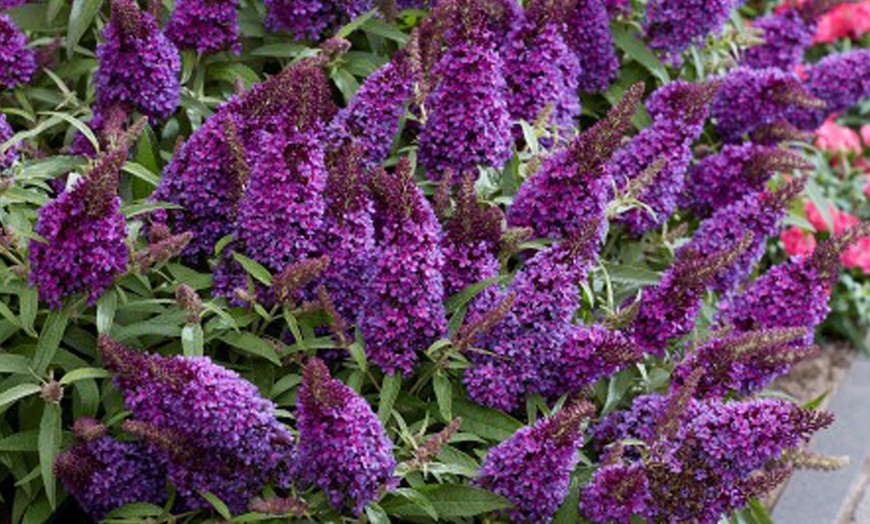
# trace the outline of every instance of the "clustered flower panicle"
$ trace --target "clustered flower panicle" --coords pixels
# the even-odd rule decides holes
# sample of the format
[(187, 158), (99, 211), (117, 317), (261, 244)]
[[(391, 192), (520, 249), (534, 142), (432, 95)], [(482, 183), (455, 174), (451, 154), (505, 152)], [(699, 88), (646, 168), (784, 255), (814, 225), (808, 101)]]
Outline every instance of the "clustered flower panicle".
[(20, 84), (28, 82), (34, 73), (37, 67), (34, 51), (26, 47), (27, 39), (20, 29), (16, 26), (10, 17), (4, 14), (0, 14), (0, 88), (11, 89)]
[(194, 49), (200, 53), (206, 53), (230, 50), (237, 54), (241, 51), (241, 45), (239, 41), (238, 10), (239, 4), (238, 0), (179, 0), (176, 4), (165, 30), (167, 38), (171, 41), (180, 49)]

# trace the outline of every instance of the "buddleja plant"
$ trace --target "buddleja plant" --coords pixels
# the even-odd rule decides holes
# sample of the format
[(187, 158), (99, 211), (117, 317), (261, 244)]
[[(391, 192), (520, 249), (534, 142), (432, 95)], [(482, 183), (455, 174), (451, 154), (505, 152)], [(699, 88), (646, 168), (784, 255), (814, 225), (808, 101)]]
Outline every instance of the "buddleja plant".
[[(3, 97), (2, 290), (0, 301), (0, 490), (16, 523), (75, 518), (109, 522), (333, 521), (714, 522), (728, 516), (764, 517), (758, 498), (785, 480), (795, 467), (830, 463), (801, 451), (809, 436), (833, 423), (831, 414), (763, 393), (771, 380), (816, 351), (812, 331), (824, 318), (842, 250), (870, 231), (864, 223), (833, 236), (808, 256), (792, 258), (758, 275), (757, 264), (805, 182), (806, 160), (778, 143), (801, 137), (826, 104), (854, 104), (869, 90), (832, 97), (790, 72), (747, 64), (695, 82), (677, 79), (685, 51), (721, 30), (735, 2), (651, 3), (641, 23), (624, 2), (573, 0), (451, 0), (387, 3), (273, 0), (260, 5), (184, 0), (170, 14), (126, 0), (113, 0), (102, 20), (94, 3), (54, 7), (44, 28), (28, 5), (13, 9), (0, 57), (28, 56), (44, 65), (41, 78), (22, 58), (4, 85), (17, 90)], [(52, 35), (60, 15), (69, 14), (66, 67), (50, 63), (58, 45), (36, 39), (39, 56), (23, 44), (26, 33)], [(96, 17), (100, 36), (85, 33)]]

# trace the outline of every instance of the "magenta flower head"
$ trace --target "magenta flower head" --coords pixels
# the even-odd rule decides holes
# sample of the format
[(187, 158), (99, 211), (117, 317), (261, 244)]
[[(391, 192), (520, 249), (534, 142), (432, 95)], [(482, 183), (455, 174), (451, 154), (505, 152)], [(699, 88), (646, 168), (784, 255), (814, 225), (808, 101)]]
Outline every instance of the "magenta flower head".
[(642, 515), (648, 512), (650, 504), (649, 482), (643, 464), (637, 463), (633, 464), (615, 463), (604, 465), (595, 471), (589, 483), (583, 488), (579, 505), (581, 514), (592, 522), (599, 523), (631, 524), (633, 516)]
[(445, 296), (449, 297), (476, 283), (499, 276), (499, 264), (498, 255), (502, 247), (503, 228), (503, 214), (496, 205), (485, 210), (481, 207), (474, 189), (473, 175), (467, 174), (462, 181), (453, 214), (447, 222), (441, 244), (446, 263), (443, 269)]
[(711, 289), (723, 293), (731, 291), (745, 280), (750, 274), (755, 263), (763, 257), (768, 237), (776, 234), (790, 204), (803, 189), (805, 179), (797, 179), (777, 191), (764, 191), (751, 193), (739, 200), (719, 209), (709, 218), (701, 222), (690, 241), (677, 250), (677, 256), (684, 252), (708, 253), (717, 252), (733, 244), (747, 231), (752, 233), (752, 239), (746, 248), (728, 267), (717, 273), (710, 285)]
[(88, 303), (93, 305), (104, 290), (112, 284), (116, 276), (124, 272), (130, 254), (126, 241), (127, 231), (125, 218), (120, 210), (121, 202), (117, 194), (119, 172), (127, 157), (129, 146), (141, 131), (143, 121), (125, 135), (115, 148), (102, 154), (79, 180), (40, 210), (34, 232), (45, 239), (30, 241), (31, 284), (38, 288), (40, 298), (54, 308), (61, 307), (63, 299), (80, 292), (88, 293)]
[[(4, 152), (0, 152), (0, 172), (10, 167), (18, 158), (18, 150), (19, 144), (16, 143)], [(5, 114), (0, 114), (0, 144), (10, 139), (15, 134), (12, 128), (9, 124)]]
[(682, 61), (679, 55), (692, 44), (700, 42), (710, 34), (718, 34), (728, 19), (731, 10), (742, 4), (742, 0), (680, 0), (676, 1), (662, 0), (653, 0), (647, 5), (646, 22), (646, 29), (650, 47), (661, 50), (669, 61), (678, 64)]
[(571, 326), (560, 349), (560, 356), (556, 365), (563, 383), (559, 388), (559, 393), (578, 393), (586, 386), (605, 376), (609, 376), (618, 371), (642, 359), (643, 355), (636, 344), (623, 332), (606, 328), (598, 324), (587, 326)]
[(96, 521), (101, 520), (107, 513), (128, 503), (146, 503), (162, 505), (166, 499), (166, 472), (158, 457), (153, 454), (143, 444), (118, 441), (106, 436), (106, 427), (94, 419), (84, 417), (77, 420), (74, 427), (76, 443), (57, 457), (54, 466), (55, 473), (66, 489), (76, 500), (81, 508)]
[(822, 123), (827, 115), (843, 111), (870, 96), (870, 49), (857, 49), (827, 56), (817, 63), (807, 68), (805, 86), (810, 94), (824, 102), (824, 107), (813, 107), (801, 112), (794, 117), (794, 122), (803, 129), (814, 130)]
[(295, 476), (303, 486), (314, 484), (324, 491), (333, 507), (338, 511), (348, 507), (358, 516), (366, 505), (379, 499), (385, 491), (392, 490), (398, 483), (398, 478), (392, 476), (397, 464), (391, 452), (393, 446), (380, 422), (366, 401), (350, 388), (331, 376), (323, 361), (312, 357), (305, 366), (297, 398), (297, 423), (299, 439), (295, 457)]
[(134, 0), (112, 0), (112, 17), (103, 30), (104, 42), (97, 46), (99, 65), (96, 75), (96, 105), (100, 108), (106, 108), (119, 103), (129, 104), (151, 119), (164, 119), (171, 115), (179, 105), (180, 91), (179, 77), (182, 64), (177, 49), (161, 32), (153, 16), (141, 10)]
[(704, 217), (741, 199), (753, 192), (763, 191), (774, 172), (789, 173), (794, 170), (810, 170), (815, 166), (795, 152), (783, 148), (749, 143), (733, 145), (725, 145), (720, 152), (703, 158), (690, 168), (687, 176), (686, 194), (681, 205), (692, 210), (696, 216)]
[(637, 236), (664, 223), (676, 209), (678, 196), (682, 193), (685, 181), (685, 175), (692, 157), (691, 145), (700, 136), (714, 90), (712, 85), (676, 81), (660, 88), (650, 96), (648, 103), (650, 113), (653, 117), (653, 124), (645, 128), (613, 156), (609, 168), (620, 188), (624, 189), (630, 185), (638, 185), (643, 188), (637, 198), (650, 209), (637, 208), (629, 210), (616, 218), (617, 222), (626, 225), (631, 233)]
[(413, 170), (407, 159), (402, 159), (392, 175), (382, 170), (375, 173), (375, 218), (377, 243), (375, 247), (373, 272), (365, 292), (365, 299), (359, 321), (359, 329), (365, 341), (367, 355), (388, 373), (410, 372), (419, 353), (444, 334), (446, 323), (443, 302), (444, 295), (442, 271), (444, 260), (440, 247), (441, 228), (429, 203), (414, 181)]
[(34, 50), (26, 48), (27, 38), (7, 15), (0, 14), (0, 88), (11, 89), (18, 85), (29, 81), (37, 67)]
[(619, 63), (609, 25), (609, 17), (605, 3), (601, 0), (576, 0), (563, 28), (565, 41), (577, 56), (582, 74), (579, 80), (580, 91), (593, 92), (606, 90), (610, 83), (618, 77)]
[(436, 66), (431, 75), (440, 80), (424, 102), (426, 119), (419, 136), (419, 160), (433, 173), (444, 173), (450, 169), (456, 176), (469, 170), (475, 170), (477, 165), (499, 168), (510, 158), (513, 140), (507, 103), (507, 86), (504, 76), (504, 68), (501, 57), (491, 46), (471, 43), (460, 43), (448, 49)]
[(370, 75), (349, 102), (347, 107), (340, 110), (329, 125), (328, 132), (330, 142), (338, 144), (349, 138), (354, 138), (361, 151), (365, 167), (374, 167), (380, 165), (389, 155), (391, 146), (399, 127), (399, 121), (406, 111), (406, 106), (413, 93), (413, 78), (409, 60), (400, 53), (391, 61)]
[(27, 0), (0, 0), (0, 10), (4, 10), (11, 9), (20, 5), (24, 4)]
[[(578, 82), (581, 77), (581, 67), (576, 54), (565, 44), (560, 28), (564, 23), (549, 20), (539, 21), (527, 18), (514, 32), (508, 40), (507, 48), (503, 53), (505, 64), (505, 77), (508, 85), (507, 104), (512, 120), (533, 123), (541, 121), (546, 125), (557, 130), (560, 137), (570, 136), (575, 127), (575, 119), (579, 116), (581, 107), (578, 91)], [(514, 135), (518, 138), (522, 136), (521, 128), (514, 126)], [(549, 116), (542, 118), (549, 111)]]
[(521, 428), (509, 439), (492, 448), (487, 455), (480, 469), (476, 484), (505, 497), (514, 504), (510, 519), (517, 522), (544, 523), (550, 520), (567, 495), (570, 482), (570, 477), (579, 459), (578, 451), (583, 441), (582, 422), (594, 414), (594, 405), (586, 402), (564, 408), (548, 418), (541, 419), (534, 425)]
[(645, 290), (636, 316), (630, 326), (634, 341), (646, 353), (662, 355), (670, 340), (681, 337), (692, 331), (701, 308), (708, 288), (712, 286), (718, 277), (732, 266), (746, 250), (752, 240), (752, 234), (747, 234), (714, 252), (699, 252), (689, 249), (684, 250), (665, 273), (659, 283)]
[(858, 239), (870, 234), (870, 223), (860, 223), (829, 239), (819, 245), (812, 254), (805, 257), (796, 256), (772, 268), (747, 287), (744, 291), (722, 304), (718, 316), (718, 324), (724, 327), (731, 326), (739, 332), (782, 327), (804, 327), (807, 331), (806, 343), (812, 342), (814, 328), (828, 315), (830, 292), (837, 279), (840, 255), (850, 245)]
[(273, 403), (261, 397), (255, 386), (235, 373), (216, 364), (206, 357), (163, 356), (130, 350), (103, 336), (98, 344), (105, 366), (114, 374), (114, 383), (123, 393), (125, 406), (132, 411), (135, 420), (129, 420), (124, 429), (141, 439), (160, 455), (167, 466), (169, 478), (180, 495), (184, 506), (192, 508), (210, 507), (199, 493), (208, 490), (227, 503), (232, 512), (244, 512), (250, 499), (270, 480), (286, 488), (293, 448), (293, 436), (275, 417)]
[(295, 39), (300, 40), (308, 39), (317, 40), (326, 29), (335, 25), (337, 13), (331, 10), (329, 0), (265, 0), (264, 3), (267, 9), (265, 24), (268, 29), (274, 32), (287, 32)]
[(239, 41), (238, 10), (239, 4), (238, 0), (178, 0), (166, 27), (166, 36), (180, 49), (194, 49), (200, 53), (208, 53), (229, 50), (237, 54), (241, 51), (241, 45)]
[(576, 235), (583, 224), (590, 220), (595, 220), (603, 226), (605, 209), (612, 196), (613, 179), (606, 165), (616, 148), (623, 133), (630, 123), (630, 118), (636, 111), (643, 93), (643, 84), (636, 84), (630, 88), (623, 99), (600, 121), (544, 160), (540, 169), (521, 186), (507, 215), (509, 226), (531, 228), (537, 237), (567, 238)]
[(790, 71), (803, 62), (804, 52), (811, 44), (815, 29), (814, 24), (807, 24), (796, 9), (787, 9), (781, 12), (768, 15), (757, 19), (753, 22), (752, 27), (762, 32), (761, 37), (766, 41), (762, 44), (750, 47), (745, 51), (741, 64), (754, 69), (775, 68)]
[[(823, 106), (823, 102), (809, 94), (795, 73), (787, 72), (773, 68), (755, 70), (743, 67), (732, 71), (720, 79), (720, 84), (712, 104), (711, 114), (716, 123), (716, 129), (725, 142), (740, 142), (744, 134), (751, 133), (757, 129), (786, 120), (799, 108), (810, 108), (817, 109)], [(754, 115), (750, 120), (746, 115)]]

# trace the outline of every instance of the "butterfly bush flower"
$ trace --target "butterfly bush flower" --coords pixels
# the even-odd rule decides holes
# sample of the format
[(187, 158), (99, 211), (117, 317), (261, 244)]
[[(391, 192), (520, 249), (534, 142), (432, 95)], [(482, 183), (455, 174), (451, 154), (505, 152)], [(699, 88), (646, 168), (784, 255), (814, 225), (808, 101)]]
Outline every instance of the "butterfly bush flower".
[(365, 341), (367, 356), (389, 373), (399, 371), (410, 373), (419, 353), (444, 334), (446, 323), (443, 305), (443, 278), (441, 273), (444, 261), (440, 246), (441, 228), (428, 201), (415, 183), (410, 163), (403, 158), (392, 175), (382, 171), (376, 173), (375, 183), (376, 213), (375, 218), (377, 243), (374, 255), (374, 266), (366, 291), (358, 326)]
[(150, 448), (162, 456), (170, 478), (186, 508), (209, 507), (209, 503), (199, 495), (201, 491), (209, 491), (227, 503), (233, 513), (244, 512), (250, 499), (271, 479), (283, 486), (288, 478), (293, 442), (292, 434), (275, 418), (273, 403), (261, 397), (255, 386), (232, 371), (219, 366), (206, 357), (164, 356), (129, 350), (105, 336), (100, 339), (99, 347), (105, 366), (113, 373), (115, 385), (123, 392), (125, 406), (133, 412), (134, 418), (124, 428), (146, 442)]
[(526, 393), (539, 393), (547, 397), (557, 396), (561, 393), (563, 365), (560, 351), (569, 330), (574, 313), (580, 302), (579, 282), (584, 280), (600, 243), (600, 223), (590, 220), (575, 237), (565, 240), (534, 255), (516, 275), (506, 292), (517, 297), (510, 308), (499, 322), (475, 343), (487, 352), (470, 355), (473, 365), (466, 369), (464, 378), (470, 398), (476, 402), (507, 411), (519, 408)]
[(691, 145), (699, 136), (708, 113), (708, 105), (713, 93), (713, 86), (676, 81), (666, 85), (651, 95), (648, 105), (654, 119), (652, 125), (645, 128), (613, 156), (609, 168), (615, 177), (620, 188), (625, 189), (631, 184), (638, 184), (642, 187), (638, 199), (653, 211), (641, 208), (630, 209), (616, 218), (617, 222), (626, 225), (632, 234), (638, 236), (666, 221), (676, 208), (678, 197), (683, 191), (685, 175), (692, 157)]
[(66, 489), (76, 500), (81, 508), (97, 522), (109, 512), (129, 503), (146, 503), (162, 505), (166, 499), (166, 472), (158, 459), (141, 443), (121, 442), (106, 436), (106, 427), (93, 419), (81, 418), (76, 421), (74, 428), (76, 443), (57, 457), (54, 466), (55, 473)]
[(96, 46), (99, 65), (96, 75), (96, 104), (100, 109), (119, 103), (128, 103), (152, 119), (163, 119), (171, 115), (179, 105), (180, 91), (179, 78), (181, 63), (177, 49), (161, 32), (154, 17), (140, 10), (133, 0), (112, 0), (112, 17), (103, 31), (104, 42)]
[(406, 110), (405, 106), (413, 93), (413, 81), (411, 68), (408, 60), (400, 55), (370, 75), (345, 107), (338, 112), (329, 126), (329, 134), (332, 142), (339, 142), (343, 139), (353, 137), (361, 149), (365, 166), (372, 167), (379, 165), (388, 157), (394, 137), (398, 131), (399, 121)]
[(729, 270), (731, 266), (745, 251), (752, 240), (751, 232), (715, 252), (698, 252), (688, 249), (681, 252), (672, 265), (664, 274), (658, 284), (644, 291), (637, 314), (630, 327), (635, 343), (646, 353), (662, 355), (670, 340), (684, 336), (693, 330), (707, 291), (722, 273)]
[(591, 480), (581, 491), (580, 510), (584, 517), (594, 523), (632, 524), (632, 516), (646, 514), (649, 510), (650, 502), (649, 483), (643, 464), (629, 464), (617, 463), (604, 465), (595, 471)]
[(511, 513), (511, 521), (542, 523), (549, 521), (568, 493), (571, 475), (579, 459), (578, 449), (583, 443), (582, 421), (594, 414), (594, 407), (587, 402), (564, 408), (548, 418), (541, 419), (534, 425), (521, 428), (510, 438), (490, 450), (480, 469), (476, 484), (505, 497), (515, 505)]
[(807, 24), (797, 10), (789, 8), (779, 12), (756, 19), (751, 26), (761, 31), (765, 43), (750, 47), (745, 52), (740, 64), (754, 69), (775, 68), (790, 71), (803, 62), (804, 52), (811, 44), (815, 29), (814, 24)]
[[(18, 150), (19, 144), (16, 143), (11, 146), (4, 152), (0, 152), (0, 171), (7, 169), (18, 159)], [(0, 145), (11, 138), (15, 134), (12, 128), (9, 124), (5, 114), (0, 114)]]
[[(555, 22), (546, 22), (537, 24), (532, 21), (525, 21), (508, 40), (507, 49), (503, 51), (505, 66), (505, 77), (508, 85), (507, 106), (513, 121), (524, 120), (534, 124), (545, 111), (551, 112), (544, 124), (556, 128), (560, 136), (570, 136), (581, 110), (578, 87), (581, 69), (577, 56), (566, 44)], [(516, 126), (514, 136), (521, 137), (523, 132)]]
[(15, 24), (9, 16), (0, 13), (0, 87), (10, 89), (18, 85), (29, 81), (37, 67), (34, 50), (26, 48), (27, 38)]
[(305, 366), (297, 400), (297, 423), (299, 439), (295, 457), (295, 474), (303, 486), (313, 484), (322, 489), (335, 509), (349, 508), (358, 516), (368, 503), (378, 500), (384, 491), (392, 490), (398, 484), (398, 478), (393, 476), (396, 464), (392, 454), (392, 444), (380, 422), (366, 401), (350, 388), (331, 376), (325, 364), (317, 358), (311, 358)]
[[(759, 69), (752, 69), (741, 67), (730, 72), (720, 79), (720, 83), (711, 108), (711, 115), (716, 122), (716, 129), (725, 142), (740, 142), (744, 133), (750, 133), (764, 126), (778, 123), (791, 117), (796, 108), (819, 108), (823, 103), (809, 94), (795, 73), (788, 72), (773, 68)], [(752, 119), (745, 116), (752, 115)]]
[(607, 117), (546, 158), (539, 169), (520, 188), (508, 212), (507, 219), (510, 226), (531, 228), (537, 237), (567, 238), (575, 235), (583, 224), (590, 220), (596, 220), (603, 226), (605, 209), (612, 196), (613, 179), (606, 165), (618, 145), (621, 135), (630, 123), (630, 118), (636, 111), (643, 93), (643, 84), (636, 84), (627, 93), (620, 103), (609, 112)]
[(225, 50), (229, 50), (237, 54), (241, 51), (241, 45), (239, 41), (238, 10), (239, 5), (238, 0), (179, 0), (176, 4), (165, 30), (167, 38), (171, 41), (180, 49), (194, 49), (200, 53), (210, 53)]
[(836, 282), (840, 255), (845, 249), (859, 238), (866, 236), (870, 233), (870, 224), (860, 223), (829, 239), (819, 245), (813, 253), (806, 257), (794, 257), (772, 268), (732, 299), (721, 304), (717, 320), (721, 326), (731, 326), (738, 332), (781, 327), (802, 327), (807, 329), (807, 343), (811, 343), (814, 329), (828, 314), (830, 291)]
[(28, 0), (0, 0), (0, 10), (4, 10), (11, 9), (20, 5), (24, 4)]
[(265, 22), (267, 28), (275, 32), (288, 32), (294, 39), (301, 40), (307, 39), (316, 40), (329, 27), (335, 24), (335, 14), (329, 11), (324, 0), (264, 0), (267, 11)]
[(442, 238), (441, 245), (445, 260), (443, 271), (445, 296), (449, 297), (476, 283), (498, 276), (500, 267), (498, 256), (502, 246), (502, 226), (503, 216), (501, 211), (496, 205), (484, 211), (478, 202), (474, 187), (473, 175), (467, 173), (461, 184), (454, 213), (445, 225), (445, 234)]
[(752, 232), (752, 239), (746, 248), (728, 267), (717, 273), (710, 285), (710, 289), (724, 293), (732, 290), (748, 277), (754, 265), (764, 254), (768, 237), (776, 234), (790, 204), (804, 188), (804, 180), (796, 180), (776, 191), (762, 191), (750, 193), (741, 199), (718, 209), (712, 216), (702, 222), (690, 241), (677, 249), (677, 256), (684, 252), (709, 253), (718, 252), (733, 244), (747, 231)]
[(581, 74), (579, 81), (580, 91), (593, 92), (606, 90), (611, 82), (618, 76), (619, 64), (609, 26), (609, 16), (602, 0), (577, 0), (565, 24), (563, 37), (566, 43), (574, 52), (579, 62)]
[(857, 49), (827, 56), (817, 63), (807, 68), (805, 86), (810, 94), (824, 102), (824, 108), (808, 108), (798, 113), (794, 118), (795, 123), (803, 129), (811, 130), (820, 126), (828, 114), (841, 112), (870, 96), (870, 49)]
[(490, 47), (463, 43), (450, 48), (439, 61), (433, 75), (441, 80), (425, 100), (426, 120), (419, 137), (419, 161), (433, 172), (443, 172), (450, 170), (457, 174), (476, 169), (477, 164), (499, 168), (510, 158), (512, 141), (510, 121), (506, 100), (507, 90), (501, 57)]
[(696, 216), (705, 217), (717, 210), (733, 203), (753, 192), (763, 191), (774, 172), (790, 172), (797, 169), (804, 170), (812, 169), (814, 165), (798, 154), (787, 149), (750, 143), (731, 145), (725, 145), (720, 152), (703, 158), (690, 168), (687, 176), (686, 193), (682, 205), (691, 209)]
[(138, 131), (131, 130), (118, 147), (102, 155), (89, 170), (68, 189), (39, 210), (34, 232), (44, 238), (44, 242), (35, 240), (30, 243), (31, 284), (38, 288), (40, 298), (54, 308), (61, 308), (63, 299), (80, 292), (87, 292), (88, 304), (93, 305), (105, 289), (111, 285), (116, 277), (125, 271), (130, 254), (126, 242), (127, 231), (125, 218), (121, 210), (121, 201), (117, 194), (118, 176), (133, 137), (138, 136)]
[(586, 386), (605, 376), (609, 376), (642, 358), (638, 348), (628, 336), (620, 331), (610, 330), (599, 324), (588, 326), (571, 326), (561, 347), (558, 366), (562, 384), (558, 392), (576, 393)]
[(693, 372), (699, 369), (703, 371), (695, 392), (696, 399), (723, 397), (734, 391), (745, 396), (761, 390), (775, 378), (789, 370), (794, 364), (818, 353), (818, 347), (805, 345), (806, 330), (802, 328), (777, 328), (717, 336), (702, 345), (689, 354), (674, 371), (674, 383), (686, 382)]
[(740, 6), (744, 0), (681, 0), (677, 1), (653, 0), (647, 5), (646, 22), (646, 30), (650, 47), (662, 51), (668, 60), (677, 64), (681, 62), (679, 55), (692, 44), (699, 43), (710, 34), (718, 34), (727, 21), (731, 10)]

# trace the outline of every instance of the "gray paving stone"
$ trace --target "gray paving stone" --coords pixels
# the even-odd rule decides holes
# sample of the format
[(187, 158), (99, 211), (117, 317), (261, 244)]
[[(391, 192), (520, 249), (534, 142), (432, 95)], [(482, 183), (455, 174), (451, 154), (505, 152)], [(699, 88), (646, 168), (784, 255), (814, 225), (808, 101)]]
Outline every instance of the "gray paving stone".
[[(796, 471), (775, 506), (772, 516), (776, 524), (836, 524), (853, 522), (857, 524), (870, 524), (870, 496), (865, 489), (864, 470), (870, 446), (870, 359), (860, 356), (854, 362), (827, 409), (833, 411), (837, 418), (832, 428), (819, 434), (809, 445), (809, 450), (830, 455), (848, 455), (852, 461), (846, 468), (833, 472)], [(860, 517), (865, 520), (854, 520)]]

